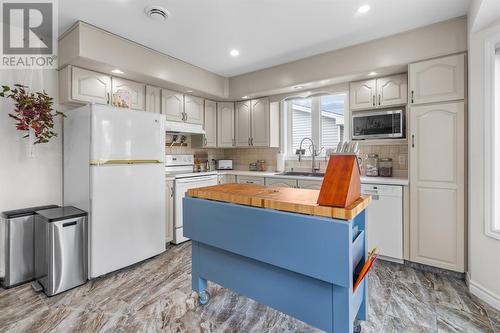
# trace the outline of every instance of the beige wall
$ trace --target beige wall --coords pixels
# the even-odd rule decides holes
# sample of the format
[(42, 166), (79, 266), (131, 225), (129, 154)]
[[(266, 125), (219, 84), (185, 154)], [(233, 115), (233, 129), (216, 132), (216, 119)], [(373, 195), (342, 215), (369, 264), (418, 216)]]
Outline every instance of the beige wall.
[(228, 97), (228, 79), (177, 59), (153, 50), (83, 22), (79, 22), (76, 26), (61, 37), (59, 43), (59, 64), (60, 68), (70, 64), (110, 74), (112, 69), (117, 68), (125, 72), (123, 76), (129, 79), (138, 81), (184, 92), (188, 89), (193, 90), (195, 95), (223, 99)]
[(470, 48), (469, 53), (469, 83), (468, 148), (469, 152), (468, 161), (469, 166), (468, 181), (468, 198), (469, 264), (470, 290), (484, 300), (495, 305), (500, 311), (500, 241), (485, 235), (485, 200), (484, 163), (485, 157), (484, 153), (485, 143), (484, 131), (485, 127), (485, 107), (484, 84), (485, 79), (484, 66), (484, 40), (493, 35), (500, 35), (500, 20), (490, 28), (477, 32), (470, 32), (469, 37)]
[(403, 65), (420, 60), (453, 53), (467, 51), (467, 18), (459, 18), (365, 43), (330, 52), (262, 70), (229, 78), (229, 91), (230, 97), (239, 98), (244, 95), (265, 94), (269, 91), (320, 80), (342, 77), (347, 77), (361, 73), (365, 74), (372, 70), (394, 66)]
[[(47, 204), (62, 204), (62, 134), (60, 117), (56, 122), (55, 131), (60, 135), (49, 143), (36, 145), (35, 151), (36, 158), (28, 158), (27, 151), (27, 140), (22, 137), (23, 133), (16, 130), (14, 120), (8, 117), (8, 113), (13, 110), (13, 102), (0, 97), (0, 165), (0, 211)], [(56, 98), (56, 108), (57, 106), (57, 72), (53, 70), (0, 70), (1, 85), (12, 85), (18, 83), (28, 86), (36, 91), (46, 90), (48, 94)]]

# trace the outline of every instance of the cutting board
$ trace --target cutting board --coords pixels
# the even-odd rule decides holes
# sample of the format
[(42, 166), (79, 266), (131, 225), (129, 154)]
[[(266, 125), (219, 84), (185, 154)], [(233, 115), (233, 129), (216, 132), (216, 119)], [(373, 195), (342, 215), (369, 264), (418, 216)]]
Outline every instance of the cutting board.
[(262, 208), (272, 209), (296, 213), (348, 220), (351, 220), (366, 208), (371, 202), (371, 196), (362, 196), (348, 207), (344, 208), (317, 205), (319, 190), (273, 187), (268, 187), (260, 185), (248, 184), (236, 184), (232, 183), (192, 189), (188, 190), (187, 195), (191, 197), (232, 203)]

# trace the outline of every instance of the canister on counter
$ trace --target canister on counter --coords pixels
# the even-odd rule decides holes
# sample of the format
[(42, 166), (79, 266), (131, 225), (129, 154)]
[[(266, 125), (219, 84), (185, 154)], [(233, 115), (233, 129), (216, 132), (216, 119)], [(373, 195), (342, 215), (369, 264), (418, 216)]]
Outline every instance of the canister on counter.
[(266, 161), (264, 160), (258, 160), (257, 163), (257, 167), (259, 171), (266, 171), (267, 166), (266, 165)]
[(379, 175), (378, 164), (378, 155), (376, 154), (368, 154), (367, 158), (365, 160), (365, 170), (366, 176), (372, 177), (376, 177)]
[(390, 158), (382, 158), (380, 159), (379, 160), (379, 167), (378, 165), (379, 172), (379, 176), (384, 177), (392, 177), (393, 167), (392, 159)]

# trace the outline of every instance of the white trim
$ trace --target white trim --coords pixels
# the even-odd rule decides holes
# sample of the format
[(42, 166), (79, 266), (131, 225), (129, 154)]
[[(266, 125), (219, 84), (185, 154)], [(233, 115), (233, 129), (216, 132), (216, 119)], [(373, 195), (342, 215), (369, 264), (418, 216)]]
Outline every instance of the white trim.
[(484, 231), (487, 236), (500, 240), (500, 229), (495, 228), (495, 180), (495, 172), (494, 168), (495, 154), (494, 138), (495, 132), (495, 87), (496, 73), (495, 68), (496, 54), (495, 50), (500, 41), (500, 36), (497, 35), (485, 40), (484, 47), (484, 93), (483, 97), (485, 105), (484, 122), (484, 134), (483, 138), (484, 148), (484, 207)]
[(468, 282), (469, 290), (471, 293), (479, 298), (483, 301), (487, 303), (491, 306), (500, 311), (500, 296), (492, 292), (486, 288), (471, 280), (470, 279), (469, 275), (467, 273), (467, 278)]
[[(321, 140), (321, 114), (312, 111), (315, 109), (320, 110), (320, 100), (321, 96), (340, 95), (344, 95), (344, 134), (343, 141), (349, 140), (350, 127), (347, 120), (350, 119), (349, 100), (349, 90), (340, 90), (335, 92), (323, 91), (316, 91), (313, 93), (309, 93), (292, 96), (288, 96), (282, 101), (283, 109), (283, 123), (285, 129), (284, 133), (287, 133), (282, 137), (283, 141), (286, 145), (280, 149), (284, 155), (285, 160), (298, 160), (298, 157), (291, 151), (292, 143), (291, 131), (292, 123), (290, 111), (291, 111), (291, 100), (301, 98), (312, 98), (311, 109), (311, 124), (312, 139), (319, 149), (322, 149), (318, 144)], [(303, 156), (302, 159), (307, 160), (312, 160), (311, 156)], [(324, 153), (317, 157), (320, 158), (324, 158)]]

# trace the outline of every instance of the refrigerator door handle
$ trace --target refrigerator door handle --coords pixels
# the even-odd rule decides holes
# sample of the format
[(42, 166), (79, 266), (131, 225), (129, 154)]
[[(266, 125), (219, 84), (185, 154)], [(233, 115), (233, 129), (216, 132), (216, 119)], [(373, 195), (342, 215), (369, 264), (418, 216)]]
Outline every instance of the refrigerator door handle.
[(159, 160), (91, 160), (89, 165), (97, 165), (95, 166), (104, 165), (121, 165), (140, 164), (163, 164), (163, 162)]
[(180, 184), (193, 183), (206, 181), (213, 180), (217, 180), (217, 175), (212, 175), (214, 176), (208, 176), (202, 177), (204, 176), (199, 177), (195, 177), (185, 178), (176, 179), (176, 182)]

